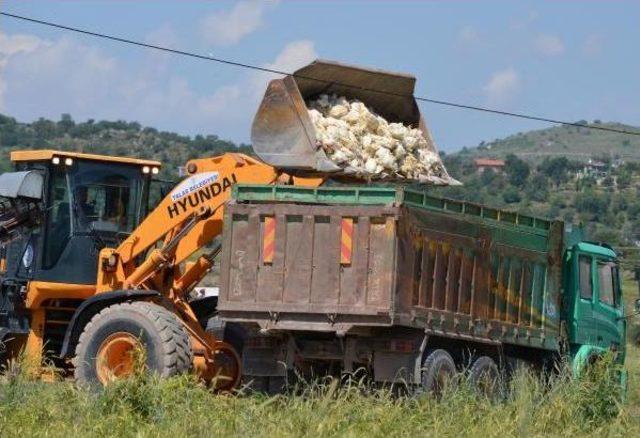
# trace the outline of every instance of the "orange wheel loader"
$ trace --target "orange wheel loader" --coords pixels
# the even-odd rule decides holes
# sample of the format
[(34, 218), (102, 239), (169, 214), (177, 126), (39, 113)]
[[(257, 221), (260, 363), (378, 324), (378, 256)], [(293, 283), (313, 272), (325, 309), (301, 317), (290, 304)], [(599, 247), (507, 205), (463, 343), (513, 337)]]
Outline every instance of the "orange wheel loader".
[[(159, 172), (160, 162), (50, 150), (12, 152), (15, 171), (0, 175), (0, 355), (10, 360), (23, 350), (27, 361), (40, 374), (44, 362), (88, 385), (105, 385), (111, 380), (131, 375), (141, 366), (164, 377), (193, 370), (216, 389), (229, 390), (237, 384), (241, 373), (238, 354), (217, 329), (205, 329), (216, 310), (216, 297), (194, 297), (193, 289), (208, 272), (219, 249), (214, 240), (221, 233), (224, 206), (233, 183), (290, 184), (314, 187), (341, 173), (319, 147), (304, 101), (322, 92), (349, 95), (386, 112), (387, 118), (412, 124), (427, 130), (412, 96), (414, 77), (317, 60), (294, 75), (271, 81), (253, 123), (252, 138), (255, 153), (264, 161), (232, 152), (217, 157), (194, 159), (185, 164), (186, 176), (158, 205), (148, 208), (152, 178)], [(375, 92), (376, 87), (388, 94)]]

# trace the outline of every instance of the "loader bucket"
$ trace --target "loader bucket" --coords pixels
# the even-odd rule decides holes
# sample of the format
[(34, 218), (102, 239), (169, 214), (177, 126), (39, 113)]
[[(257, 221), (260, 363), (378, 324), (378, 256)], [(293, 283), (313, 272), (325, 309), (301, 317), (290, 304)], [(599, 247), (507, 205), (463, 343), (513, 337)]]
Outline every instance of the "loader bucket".
[[(422, 130), (431, 150), (436, 151), (436, 146), (422, 117), (419, 108), (413, 95), (416, 81), (415, 77), (410, 75), (360, 67), (323, 60), (317, 60), (281, 79), (271, 80), (253, 121), (251, 137), (254, 152), (265, 162), (278, 168), (316, 173), (327, 173), (344, 174), (345, 170), (333, 163), (326, 155), (321, 146), (316, 140), (316, 134), (305, 102), (322, 94), (334, 94), (361, 101), (390, 122), (397, 122), (416, 127)], [(444, 184), (455, 181), (445, 174), (446, 178), (436, 178), (435, 183)]]

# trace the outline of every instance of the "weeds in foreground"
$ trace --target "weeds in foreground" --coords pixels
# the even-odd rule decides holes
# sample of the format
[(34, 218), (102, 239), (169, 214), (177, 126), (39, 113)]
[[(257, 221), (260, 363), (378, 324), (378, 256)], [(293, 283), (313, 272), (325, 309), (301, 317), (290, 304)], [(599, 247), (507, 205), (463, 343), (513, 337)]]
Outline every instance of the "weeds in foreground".
[(478, 396), (464, 380), (457, 388), (448, 388), (439, 401), (425, 395), (417, 397), (399, 396), (388, 390), (374, 390), (356, 379), (345, 385), (333, 380), (307, 384), (293, 395), (268, 397), (261, 395), (214, 395), (191, 375), (164, 380), (144, 374), (112, 383), (102, 391), (94, 392), (79, 389), (69, 382), (49, 384), (33, 380), (28, 375), (19, 373), (5, 374), (0, 379), (0, 432), (2, 436), (32, 435), (65, 436), (84, 433), (100, 436), (183, 436), (187, 435), (312, 436), (488, 436), (619, 434), (640, 431), (639, 421), (628, 414), (626, 406), (620, 402), (620, 393), (616, 384), (618, 370), (607, 361), (602, 361), (580, 380), (572, 380), (564, 372), (542, 380), (523, 370), (511, 380), (507, 398), (497, 402)]

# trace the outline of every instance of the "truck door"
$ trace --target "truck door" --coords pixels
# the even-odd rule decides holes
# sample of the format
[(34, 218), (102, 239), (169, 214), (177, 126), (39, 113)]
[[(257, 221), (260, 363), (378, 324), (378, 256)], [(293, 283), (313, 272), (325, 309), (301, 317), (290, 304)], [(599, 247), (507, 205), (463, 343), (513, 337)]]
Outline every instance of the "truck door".
[(596, 342), (597, 335), (596, 324), (594, 318), (594, 284), (593, 259), (591, 255), (583, 254), (579, 254), (577, 260), (577, 276), (578, 292), (576, 300), (574, 319), (574, 342), (581, 344), (592, 344)]
[(597, 345), (607, 348), (611, 348), (615, 350), (619, 350), (624, 339), (625, 323), (622, 304), (618, 268), (617, 264), (610, 260), (598, 258), (595, 260), (596, 278), (596, 299), (594, 300), (593, 315), (596, 325), (596, 339)]

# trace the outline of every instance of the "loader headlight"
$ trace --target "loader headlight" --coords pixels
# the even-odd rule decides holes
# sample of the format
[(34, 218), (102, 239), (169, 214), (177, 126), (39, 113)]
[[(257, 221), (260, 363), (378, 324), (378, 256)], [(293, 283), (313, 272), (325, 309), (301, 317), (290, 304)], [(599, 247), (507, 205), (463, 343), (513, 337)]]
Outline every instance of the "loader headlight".
[(52, 158), (52, 163), (55, 165), (59, 165), (60, 163), (60, 157), (55, 156), (55, 157)]
[(31, 267), (32, 263), (33, 263), (34, 253), (33, 245), (30, 242), (26, 247), (24, 253), (23, 252), (22, 262), (23, 266), (27, 269)]
[(143, 166), (142, 171), (143, 174), (149, 174), (151, 170), (149, 166)]
[(155, 175), (159, 174), (159, 168), (157, 167), (153, 167), (151, 170), (152, 174)]

